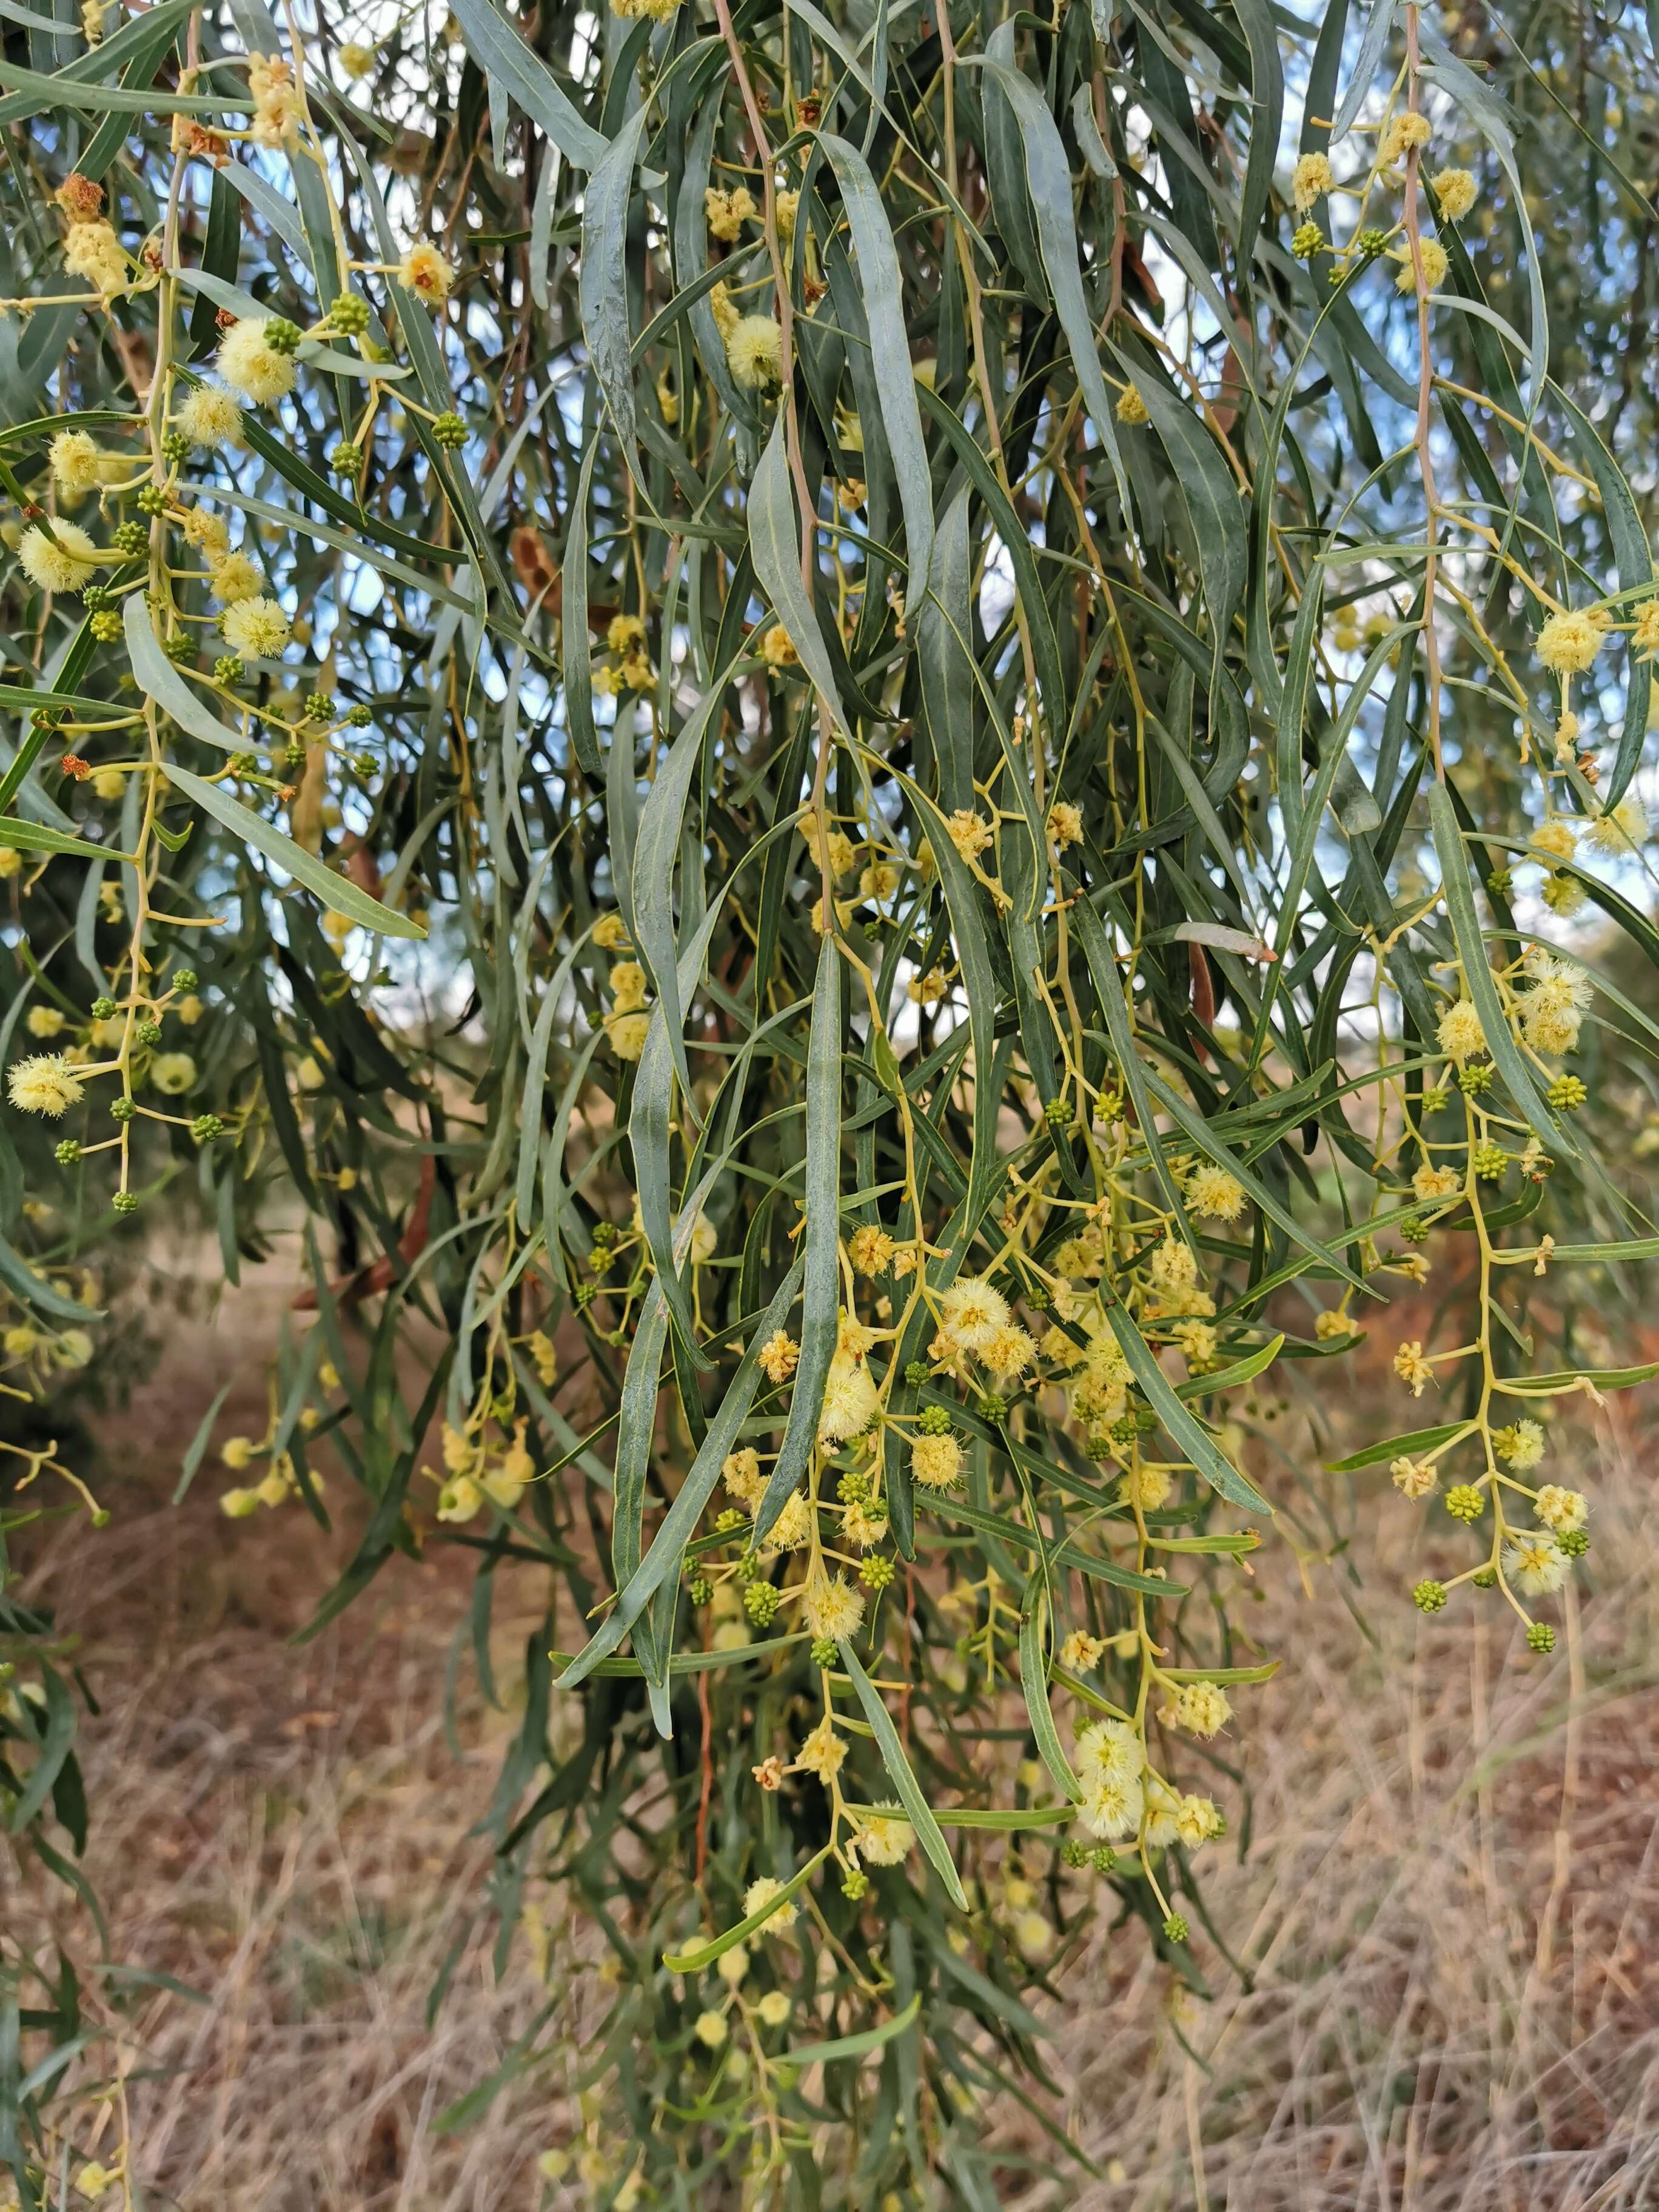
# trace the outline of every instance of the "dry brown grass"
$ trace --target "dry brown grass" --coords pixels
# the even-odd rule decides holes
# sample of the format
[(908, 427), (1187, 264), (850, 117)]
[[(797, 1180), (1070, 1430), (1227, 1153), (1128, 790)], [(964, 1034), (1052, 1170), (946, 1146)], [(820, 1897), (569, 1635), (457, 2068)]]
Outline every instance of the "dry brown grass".
[[(1553, 1660), (1531, 1657), (1491, 1602), (1422, 1622), (1399, 1592), (1434, 1561), (1432, 1527), (1389, 1494), (1360, 1502), (1350, 1585), (1345, 1565), (1313, 1564), (1304, 1595), (1280, 1553), (1262, 1561), (1261, 1638), (1288, 1663), (1243, 1715), (1256, 1796), (1249, 1851), (1212, 1856), (1208, 1903), (1248, 1974), (1236, 1980), (1201, 1929), (1194, 1941), (1214, 2001), (1174, 2000), (1135, 1934), (1099, 1934), (1066, 1974), (1057, 2049), (1071, 2071), (1071, 2125), (1112, 2179), (1069, 2197), (1079, 2212), (1382, 2207), (1389, 2212), (1588, 2212), (1659, 2204), (1659, 1717), (1655, 1568), (1659, 1527), (1639, 1407), (1624, 1399), (1582, 1429), (1597, 1538), (1572, 1634)], [(283, 1638), (307, 1616), (337, 1548), (293, 1516), (278, 1547), (269, 1519), (228, 1525), (214, 1510), (212, 1474), (181, 1510), (165, 1504), (181, 1442), (236, 1346), (242, 1375), (222, 1426), (256, 1425), (276, 1292), (251, 1291), (210, 1330), (176, 1331), (162, 1372), (106, 1434), (117, 1548), (94, 1606), (81, 1598), (84, 1529), (46, 1553), (33, 1581), (79, 1630), (105, 1711), (86, 1731), (98, 1820), (88, 1869), (111, 1905), (115, 1954), (190, 1984), (205, 2004), (158, 1993), (140, 2013), (128, 2100), (137, 2166), (154, 2202), (240, 2212), (482, 2212), (544, 2201), (533, 2169), (573, 2061), (503, 2097), (471, 2132), (439, 2134), (434, 2118), (493, 2066), (545, 2001), (520, 1945), (498, 1982), (483, 1898), (489, 1849), (469, 1831), (487, 1802), (505, 1728), (463, 1667), (453, 1739), (444, 1726), (445, 1682), (468, 1572), (460, 1559), (387, 1576), (333, 1631), (295, 1651)], [(524, 1624), (509, 1583), (500, 1612), (503, 1680)], [(114, 2142), (114, 2113), (76, 2133), (86, 2154)], [(428, 1996), (453, 1951), (448, 1992), (428, 2027)]]

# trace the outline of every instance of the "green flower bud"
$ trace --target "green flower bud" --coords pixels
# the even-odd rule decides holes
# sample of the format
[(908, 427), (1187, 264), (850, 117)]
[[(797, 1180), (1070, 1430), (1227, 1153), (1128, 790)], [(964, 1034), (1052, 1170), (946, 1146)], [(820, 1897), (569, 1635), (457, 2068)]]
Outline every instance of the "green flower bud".
[(143, 524), (135, 520), (121, 523), (113, 532), (113, 542), (117, 550), (130, 558), (136, 558), (143, 554), (148, 548), (149, 538), (149, 531)]
[(55, 1148), (54, 1157), (59, 1165), (67, 1168), (78, 1164), (82, 1156), (82, 1146), (79, 1141), (72, 1139), (67, 1139), (59, 1142)]
[(137, 504), (143, 514), (154, 517), (162, 515), (167, 503), (165, 492), (161, 488), (154, 484), (146, 484), (140, 489), (137, 495)]
[(152, 1019), (146, 1019), (137, 1024), (136, 1033), (138, 1042), (149, 1045), (153, 1045), (161, 1042), (162, 1033), (161, 1024)]
[(913, 1388), (919, 1388), (926, 1384), (929, 1378), (931, 1371), (927, 1361), (920, 1359), (915, 1359), (907, 1363), (903, 1373), (903, 1378), (907, 1384)]
[(1527, 1630), (1526, 1641), (1528, 1649), (1537, 1654), (1547, 1655), (1553, 1651), (1556, 1641), (1555, 1632), (1548, 1624), (1540, 1622), (1530, 1625)]
[(373, 720), (371, 709), (366, 704), (356, 703), (349, 707), (344, 719), (349, 726), (359, 728), (368, 726)]
[(933, 1436), (943, 1435), (948, 1432), (951, 1425), (951, 1417), (947, 1408), (936, 1405), (930, 1405), (922, 1410), (918, 1425), (922, 1433)]
[(204, 1113), (193, 1119), (191, 1124), (191, 1135), (198, 1145), (216, 1139), (225, 1134), (225, 1124), (216, 1114)]
[(810, 1655), (813, 1664), (821, 1670), (830, 1670), (837, 1664), (839, 1656), (837, 1647), (833, 1638), (817, 1638), (813, 1639), (810, 1646)]
[(302, 333), (297, 325), (283, 318), (272, 318), (266, 322), (264, 333), (264, 343), (270, 351), (291, 356), (302, 341)]
[(329, 465), (332, 472), (342, 477), (354, 477), (360, 474), (363, 465), (363, 453), (360, 446), (349, 441), (341, 441), (335, 445), (329, 456)]
[(1426, 1614), (1437, 1613), (1445, 1607), (1448, 1595), (1443, 1583), (1425, 1577), (1416, 1585), (1413, 1592), (1413, 1601), (1419, 1611)]
[(118, 1012), (115, 1001), (105, 994), (94, 1000), (89, 1010), (92, 1018), (100, 1021), (108, 1020)]
[(329, 307), (329, 319), (336, 330), (347, 336), (360, 337), (368, 330), (372, 313), (367, 301), (356, 294), (346, 292), (336, 296)]
[(123, 635), (123, 624), (121, 616), (112, 609), (106, 608), (94, 613), (90, 618), (91, 634), (97, 641), (107, 644), (117, 642)]
[(130, 1191), (121, 1191), (115, 1194), (112, 1202), (114, 1211), (118, 1216), (130, 1217), (138, 1211), (140, 1202), (137, 1194)]
[(215, 661), (213, 672), (215, 682), (223, 685), (232, 685), (242, 679), (246, 672), (245, 664), (238, 655), (227, 654), (218, 657)]
[(436, 417), (432, 426), (434, 441), (444, 451), (457, 451), (466, 444), (468, 434), (467, 427), (463, 418), (454, 411), (446, 411)]

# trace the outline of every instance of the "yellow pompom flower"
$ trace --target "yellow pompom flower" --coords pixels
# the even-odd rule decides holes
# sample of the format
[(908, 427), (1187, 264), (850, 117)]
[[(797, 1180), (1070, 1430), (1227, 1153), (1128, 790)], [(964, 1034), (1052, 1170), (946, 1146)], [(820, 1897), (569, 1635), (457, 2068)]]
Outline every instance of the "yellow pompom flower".
[(52, 437), (49, 448), (49, 463), (52, 477), (61, 495), (70, 502), (76, 502), (101, 483), (104, 456), (89, 434), (83, 431), (64, 431)]
[[(1449, 263), (1447, 250), (1434, 239), (1420, 238), (1419, 245), (1425, 291), (1433, 293), (1443, 283), (1449, 272)], [(1396, 289), (1402, 293), (1409, 293), (1416, 289), (1417, 276), (1410, 252), (1407, 248), (1399, 256), (1401, 264), (1396, 281)]]
[(1312, 152), (1301, 155), (1292, 173), (1292, 195), (1295, 210), (1299, 214), (1307, 214), (1320, 198), (1334, 189), (1334, 179), (1329, 159), (1323, 152)]
[(911, 1445), (910, 1470), (914, 1482), (926, 1489), (939, 1491), (951, 1487), (959, 1477), (962, 1458), (961, 1448), (954, 1436), (920, 1434), (915, 1437)]
[(292, 629), (289, 617), (276, 601), (262, 596), (240, 599), (227, 608), (219, 626), (232, 651), (245, 659), (277, 658), (289, 641)]
[(210, 580), (212, 594), (228, 606), (261, 596), (265, 580), (262, 571), (246, 555), (234, 550), (214, 558), (210, 563)]
[(1143, 426), (1149, 419), (1149, 412), (1139, 390), (1133, 381), (1126, 384), (1116, 402), (1115, 411), (1118, 421), (1128, 426)]
[(269, 345), (267, 336), (270, 319), (246, 318), (235, 323), (222, 339), (216, 356), (217, 369), (226, 383), (258, 405), (280, 399), (293, 390), (296, 375), (294, 357)]
[(246, 443), (242, 428), (242, 408), (232, 392), (216, 386), (202, 383), (191, 391), (175, 412), (174, 427), (195, 446), (210, 449), (240, 448)]
[(1565, 675), (1584, 672), (1591, 666), (1604, 641), (1603, 629), (1585, 611), (1570, 611), (1552, 616), (1543, 623), (1535, 643), (1538, 658), (1553, 674)]
[(94, 540), (78, 525), (56, 519), (52, 525), (56, 543), (38, 524), (25, 531), (18, 550), (19, 563), (29, 580), (41, 589), (56, 592), (79, 592), (93, 580), (100, 556)]
[(726, 338), (727, 358), (732, 374), (738, 384), (750, 390), (775, 389), (782, 381), (781, 326), (771, 317), (750, 315), (740, 317)]
[(1183, 1196), (1189, 1209), (1201, 1217), (1226, 1221), (1235, 1220), (1243, 1209), (1247, 1195), (1240, 1182), (1227, 1170), (1209, 1163), (1196, 1168), (1183, 1185)]
[(1474, 1054), (1486, 1049), (1486, 1041), (1478, 1011), (1471, 1000), (1465, 997), (1450, 1003), (1441, 1015), (1437, 1026), (1437, 1036), (1441, 1048), (1448, 1056), (1461, 1064)]
[(64, 262), (69, 272), (90, 283), (105, 298), (126, 286), (130, 279), (130, 261), (112, 226), (102, 219), (72, 222), (64, 241)]
[(431, 306), (441, 306), (447, 300), (454, 286), (455, 271), (433, 243), (422, 240), (411, 247), (398, 264), (398, 281)]
[(83, 1084), (63, 1054), (40, 1054), (13, 1063), (8, 1071), (8, 1089), (11, 1103), (20, 1110), (58, 1119), (83, 1097)]
[(1385, 129), (1379, 148), (1378, 166), (1383, 168), (1392, 167), (1401, 161), (1410, 150), (1421, 148), (1427, 143), (1431, 136), (1431, 127), (1426, 117), (1419, 113), (1404, 112), (1395, 116)]
[(838, 1575), (832, 1578), (819, 1571), (805, 1584), (803, 1602), (805, 1620), (813, 1637), (841, 1640), (851, 1636), (863, 1620), (865, 1607), (864, 1596)]
[(1474, 177), (1467, 168), (1451, 167), (1438, 173), (1429, 179), (1440, 215), (1451, 222), (1461, 221), (1474, 206), (1478, 189)]

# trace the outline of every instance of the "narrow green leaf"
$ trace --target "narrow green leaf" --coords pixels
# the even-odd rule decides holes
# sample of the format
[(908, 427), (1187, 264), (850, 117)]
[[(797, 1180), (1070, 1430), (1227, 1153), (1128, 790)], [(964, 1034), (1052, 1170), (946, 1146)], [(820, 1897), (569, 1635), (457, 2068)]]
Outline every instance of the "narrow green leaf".
[(969, 1909), (954, 1862), (936, 1820), (918, 1784), (892, 1719), (848, 1642), (839, 1643), (842, 1668), (850, 1679), (896, 1792), (924, 1852), (943, 1881), (952, 1903), (962, 1911)]
[(222, 789), (168, 762), (166, 771), (169, 781), (234, 835), (259, 851), (288, 874), (315, 893), (327, 908), (376, 933), (406, 939), (424, 940), (426, 930), (406, 917), (392, 911), (230, 796)]

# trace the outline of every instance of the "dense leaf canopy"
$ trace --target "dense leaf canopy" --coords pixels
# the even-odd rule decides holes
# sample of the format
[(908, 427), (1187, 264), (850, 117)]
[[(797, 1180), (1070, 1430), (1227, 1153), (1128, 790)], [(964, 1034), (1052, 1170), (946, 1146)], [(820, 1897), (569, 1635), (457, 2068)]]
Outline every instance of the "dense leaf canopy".
[[(490, 1808), (503, 1936), (544, 1886), (567, 1884), (611, 1951), (612, 2012), (570, 2157), (597, 2203), (997, 2203), (978, 2112), (1010, 2084), (1043, 2116), (1062, 2193), (1079, 2155), (1049, 2112), (1035, 2002), (1097, 1915), (1117, 1913), (1195, 1987), (1225, 1971), (1226, 1929), (1200, 1938), (1202, 1850), (1248, 1812), (1251, 1690), (1273, 1672), (1241, 1609), (1283, 1522), (1316, 1522), (1312, 1473), (1279, 1451), (1273, 1413), (1446, 1261), (1473, 1272), (1468, 1325), (1400, 1341), (1398, 1431), (1355, 1455), (1445, 1523), (1448, 1570), (1398, 1601), (1509, 1608), (1540, 1651), (1588, 1507), (1547, 1462), (1551, 1402), (1591, 1386), (1560, 1340), (1575, 1291), (1656, 1251), (1601, 1133), (1651, 1022), (1642, 767), (1659, 611), (1650, 550), (1652, 121), (1645, 29), (1602, 26), (1588, 76), (1568, 19), (1172, 0), (1057, 8), (708, 0), (271, 19), (260, 0), (48, 13), (3, 7), (0, 486), (3, 484), (7, 1116), (0, 1138), (0, 1255), (12, 1387), (40, 1396), (88, 1362), (149, 1221), (196, 1206), (228, 1275), (281, 1249), (303, 1282), (262, 1438), (221, 1439), (228, 1514), (341, 1523), (351, 1549), (315, 1625), (443, 1541), (477, 1551), (479, 1653), (503, 1562), (545, 1575), (520, 1734)], [(70, 1686), (38, 1618), (9, 1606), (30, 1686), (3, 1722), (13, 1838), (65, 1881), (84, 1830)], [(25, 2038), (73, 2045), (79, 1996), (9, 1958), (9, 2164), (32, 2205), (60, 2128)], [(520, 2048), (472, 2102), (544, 2062)], [(1626, 945), (1593, 975), (1595, 922)]]

